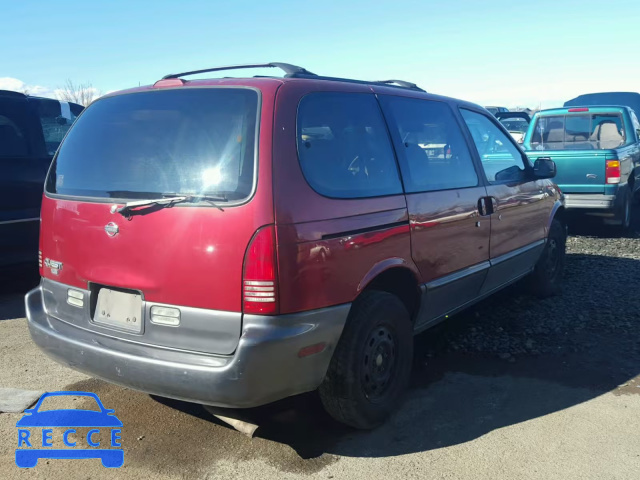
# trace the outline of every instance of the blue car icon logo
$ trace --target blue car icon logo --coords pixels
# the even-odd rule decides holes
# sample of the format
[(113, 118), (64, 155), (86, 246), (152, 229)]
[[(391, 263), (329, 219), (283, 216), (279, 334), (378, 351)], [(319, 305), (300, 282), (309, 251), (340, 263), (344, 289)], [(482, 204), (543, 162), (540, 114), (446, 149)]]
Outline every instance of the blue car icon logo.
[[(105, 408), (97, 395), (90, 392), (62, 391), (45, 393), (33, 408), (25, 410), (24, 415), (17, 423), (18, 431), (18, 447), (15, 453), (16, 466), (23, 468), (32, 468), (36, 466), (39, 459), (76, 459), (99, 458), (103, 466), (109, 468), (118, 468), (124, 464), (124, 456), (120, 441), (122, 423), (114, 414), (114, 410)], [(94, 399), (99, 410), (71, 409), (42, 410), (42, 403), (50, 397), (88, 397)], [(85, 436), (88, 449), (78, 446), (79, 440), (72, 441), (70, 437), (77, 434), (76, 428), (91, 428)], [(66, 448), (53, 448), (54, 430), (61, 431), (59, 436)]]

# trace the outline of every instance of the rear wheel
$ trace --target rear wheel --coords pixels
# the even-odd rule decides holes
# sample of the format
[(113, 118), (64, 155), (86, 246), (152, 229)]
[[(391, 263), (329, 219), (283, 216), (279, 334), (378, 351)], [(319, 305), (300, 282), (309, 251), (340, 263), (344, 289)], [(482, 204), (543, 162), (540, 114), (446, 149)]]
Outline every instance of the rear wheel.
[(546, 244), (542, 254), (536, 265), (534, 270), (529, 279), (531, 290), (537, 295), (543, 298), (555, 295), (560, 293), (562, 285), (562, 277), (564, 268), (566, 245), (566, 230), (564, 225), (555, 218), (551, 224)]
[(413, 352), (413, 333), (409, 313), (400, 299), (390, 293), (372, 290), (363, 292), (353, 305), (342, 335), (332, 359), (326, 376), (319, 389), (320, 397), (327, 412), (337, 420), (353, 427), (363, 429), (371, 429), (383, 423), (397, 406), (408, 384), (411, 369)]
[(623, 233), (627, 231), (630, 227), (631, 223), (631, 199), (632, 201), (630, 190), (626, 190), (625, 196), (619, 219), (621, 223), (617, 226), (619, 230)]

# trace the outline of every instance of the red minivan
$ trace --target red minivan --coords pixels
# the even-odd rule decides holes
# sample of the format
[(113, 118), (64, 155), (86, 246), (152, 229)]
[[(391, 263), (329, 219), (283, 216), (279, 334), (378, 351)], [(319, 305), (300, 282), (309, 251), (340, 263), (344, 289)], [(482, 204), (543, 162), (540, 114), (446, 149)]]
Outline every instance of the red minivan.
[[(40, 247), (41, 285), (25, 297), (31, 336), (44, 352), (63, 364), (111, 382), (161, 396), (226, 407), (253, 407), (317, 388), (330, 415), (359, 429), (381, 424), (395, 408), (408, 382), (412, 360), (412, 336), (524, 276), (541, 295), (553, 294), (560, 288), (566, 238), (562, 194), (552, 182), (556, 165), (547, 157), (532, 164), (490, 112), (473, 104), (429, 94), (407, 81), (369, 82), (317, 76), (300, 67), (279, 63), (210, 69), (167, 76), (156, 84), (107, 95), (86, 108), (64, 140), (48, 173), (42, 205)], [(185, 81), (190, 74), (248, 67), (279, 67), (286, 77), (231, 78)]]

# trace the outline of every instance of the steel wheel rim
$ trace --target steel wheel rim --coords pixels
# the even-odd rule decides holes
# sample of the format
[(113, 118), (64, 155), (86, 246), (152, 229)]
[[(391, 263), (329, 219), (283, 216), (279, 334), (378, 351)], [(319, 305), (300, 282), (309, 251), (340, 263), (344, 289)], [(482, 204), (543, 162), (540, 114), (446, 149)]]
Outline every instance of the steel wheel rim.
[(369, 400), (374, 402), (384, 396), (388, 391), (394, 377), (397, 364), (397, 346), (398, 342), (395, 333), (386, 326), (376, 326), (369, 335), (365, 344), (362, 366), (362, 371), (361, 382), (365, 395)]

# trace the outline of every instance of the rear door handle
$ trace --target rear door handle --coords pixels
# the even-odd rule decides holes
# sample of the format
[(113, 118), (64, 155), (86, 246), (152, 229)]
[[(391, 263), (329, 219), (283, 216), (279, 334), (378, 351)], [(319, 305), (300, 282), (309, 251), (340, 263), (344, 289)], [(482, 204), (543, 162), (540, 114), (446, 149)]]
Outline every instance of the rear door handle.
[(478, 201), (478, 210), (481, 216), (487, 216), (492, 214), (497, 211), (498, 203), (497, 199), (494, 197), (481, 197)]

